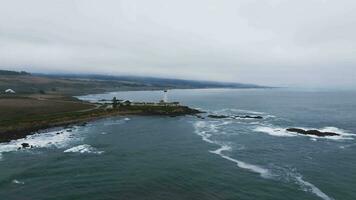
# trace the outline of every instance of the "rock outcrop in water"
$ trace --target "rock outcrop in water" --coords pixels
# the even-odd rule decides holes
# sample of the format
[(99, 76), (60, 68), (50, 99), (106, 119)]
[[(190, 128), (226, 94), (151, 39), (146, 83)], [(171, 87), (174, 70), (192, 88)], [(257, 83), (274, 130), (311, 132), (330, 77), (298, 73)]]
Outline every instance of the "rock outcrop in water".
[(213, 118), (218, 118), (219, 119), (228, 118), (231, 116), (221, 115), (209, 115), (206, 117)]
[(22, 148), (29, 148), (31, 146), (27, 143), (23, 143), (21, 144)]
[(243, 119), (263, 119), (263, 117), (262, 116), (258, 116), (242, 115), (229, 116), (225, 115), (208, 115), (209, 118), (215, 118), (219, 119), (228, 118)]
[(313, 135), (321, 137), (330, 136), (339, 136), (340, 134), (332, 132), (324, 132), (317, 130), (306, 130), (298, 128), (289, 128), (285, 130), (287, 130), (287, 131), (301, 134), (306, 135)]
[(240, 116), (242, 115), (238, 115), (233, 117), (236, 117), (234, 118), (248, 119), (263, 119), (263, 117), (261, 116), (256, 116), (244, 115)]

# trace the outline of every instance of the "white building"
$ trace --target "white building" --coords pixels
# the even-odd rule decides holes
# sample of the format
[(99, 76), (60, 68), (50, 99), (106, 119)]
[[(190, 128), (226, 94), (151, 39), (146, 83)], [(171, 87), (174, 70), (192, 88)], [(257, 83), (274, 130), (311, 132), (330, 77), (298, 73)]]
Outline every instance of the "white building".
[(12, 94), (17, 93), (13, 90), (11, 89), (7, 89), (6, 88), (5, 93), (9, 93)]
[(163, 102), (166, 103), (168, 102), (167, 90), (164, 90)]

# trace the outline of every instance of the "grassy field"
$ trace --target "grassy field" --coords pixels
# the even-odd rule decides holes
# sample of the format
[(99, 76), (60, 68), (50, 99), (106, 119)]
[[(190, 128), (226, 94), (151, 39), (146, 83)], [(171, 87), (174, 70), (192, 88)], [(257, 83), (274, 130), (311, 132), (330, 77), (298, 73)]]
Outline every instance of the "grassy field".
[(31, 131), (34, 131), (43, 128), (51, 127), (55, 123), (63, 122), (77, 119), (80, 115), (84, 115), (94, 111), (97, 107), (96, 105), (80, 101), (74, 98), (64, 96), (50, 95), (39, 95), (0, 95), (0, 142), (9, 140), (19, 138)]
[(51, 95), (42, 95), (34, 96), (28, 95), (30, 96), (14, 96), (0, 97), (0, 124), (7, 121), (18, 120), (22, 118), (30, 118), (36, 115), (45, 115), (59, 113), (70, 112), (88, 109), (95, 107), (95, 106), (75, 100), (67, 99), (61, 96), (55, 97)]

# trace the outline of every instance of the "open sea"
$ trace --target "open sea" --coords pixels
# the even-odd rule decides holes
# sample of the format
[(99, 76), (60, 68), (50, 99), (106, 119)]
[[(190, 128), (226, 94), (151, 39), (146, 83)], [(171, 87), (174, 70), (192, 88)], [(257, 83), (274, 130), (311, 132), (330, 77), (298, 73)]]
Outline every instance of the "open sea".
[[(117, 200), (179, 200), (183, 199), (192, 200), (328, 200), (356, 200), (356, 92), (308, 91), (281, 89), (196, 89), (194, 90), (172, 90), (168, 92), (169, 100), (178, 101), (186, 105), (206, 111), (204, 120), (193, 116), (170, 117), (156, 116), (119, 116), (90, 122), (85, 126), (78, 126), (54, 129), (22, 139), (0, 144), (0, 200)], [(127, 99), (137, 101), (159, 101), (164, 94), (160, 91), (139, 91), (135, 92), (119, 92), (82, 96), (81, 99), (92, 101), (103, 99), (111, 99), (114, 95), (119, 99)], [(325, 137), (313, 137), (287, 132), (285, 128), (294, 127), (336, 132), (341, 136)], [(263, 116), (263, 119), (214, 119), (206, 117), (207, 114)], [(23, 141), (33, 145), (32, 149), (17, 149)]]

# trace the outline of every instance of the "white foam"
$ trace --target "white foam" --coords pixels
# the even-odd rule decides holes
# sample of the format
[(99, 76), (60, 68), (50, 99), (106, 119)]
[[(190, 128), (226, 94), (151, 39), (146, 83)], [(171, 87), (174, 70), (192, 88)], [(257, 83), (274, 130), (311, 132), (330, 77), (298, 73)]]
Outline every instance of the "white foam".
[(95, 148), (87, 144), (82, 144), (84, 145), (79, 145), (68, 149), (63, 152), (68, 153), (90, 153), (97, 154), (101, 154), (105, 151), (99, 151)]
[(227, 145), (222, 145), (220, 148), (214, 151), (209, 151), (212, 153), (216, 154), (221, 155), (222, 151), (230, 151), (231, 149), (231, 147)]
[(15, 179), (11, 182), (15, 184), (20, 184), (21, 185), (26, 184), (22, 181), (20, 181)]
[[(217, 125), (211, 124), (206, 123), (208, 122), (203, 121), (199, 121), (194, 124), (194, 125), (196, 129), (196, 133), (201, 136), (203, 140), (209, 143), (215, 144), (220, 146), (221, 147), (216, 150), (210, 152), (218, 155), (225, 159), (233, 162), (236, 163), (239, 168), (245, 169), (259, 174), (263, 177), (265, 178), (269, 178), (270, 174), (269, 170), (256, 165), (250, 164), (230, 157), (223, 154), (221, 153), (224, 151), (229, 151), (233, 148), (230, 148), (232, 147), (225, 144), (220, 144), (219, 142), (211, 140), (210, 138), (212, 134), (206, 132), (210, 130), (213, 133), (217, 132), (217, 128), (216, 130)], [(220, 123), (218, 126), (221, 125)]]
[[(321, 129), (317, 129), (320, 131), (325, 132), (334, 132), (339, 134), (345, 138), (351, 138), (356, 136), (356, 135), (347, 131), (346, 130), (335, 127), (325, 127)], [(335, 136), (330, 136), (333, 137)]]
[(260, 174), (261, 176), (265, 178), (269, 178), (270, 177), (270, 173), (269, 170), (256, 165), (254, 165), (238, 160), (222, 154), (223, 151), (230, 151), (231, 149), (231, 147), (227, 145), (222, 145), (220, 148), (214, 151), (210, 151), (210, 152), (218, 155), (225, 159), (233, 162), (236, 163), (239, 168), (246, 169), (253, 172)]
[(0, 146), (0, 159), (2, 158), (2, 154), (8, 152), (18, 151), (20, 147), (22, 147), (21, 143), (27, 143), (33, 147), (34, 148), (42, 148), (51, 147), (62, 148), (68, 145), (70, 142), (80, 138), (79, 137), (73, 138), (74, 134), (76, 134), (76, 128), (72, 128), (74, 129), (65, 129), (57, 131), (49, 131), (51, 132), (33, 134), (21, 139), (15, 140), (13, 140), (7, 143), (1, 143)]
[(299, 185), (300, 185), (306, 190), (311, 192), (321, 198), (325, 200), (333, 200), (333, 198), (332, 198), (327, 195), (314, 185), (311, 183), (304, 180), (303, 180), (301, 176), (297, 176), (299, 177), (296, 177), (296, 179)]
[(296, 136), (298, 135), (287, 131), (284, 129), (280, 128), (276, 128), (265, 126), (259, 126), (255, 128), (254, 131), (259, 132), (267, 133), (268, 134), (273, 136), (284, 137), (291, 137)]
[(228, 109), (223, 109), (219, 111), (222, 112), (229, 112), (242, 113), (246, 113), (258, 115), (261, 115), (266, 114), (264, 112), (254, 111), (242, 109), (236, 109), (226, 108)]
[(116, 119), (106, 120), (104, 123), (105, 126), (109, 126), (116, 125), (124, 124), (126, 122), (131, 120), (132, 119), (125, 117), (127, 118)]

